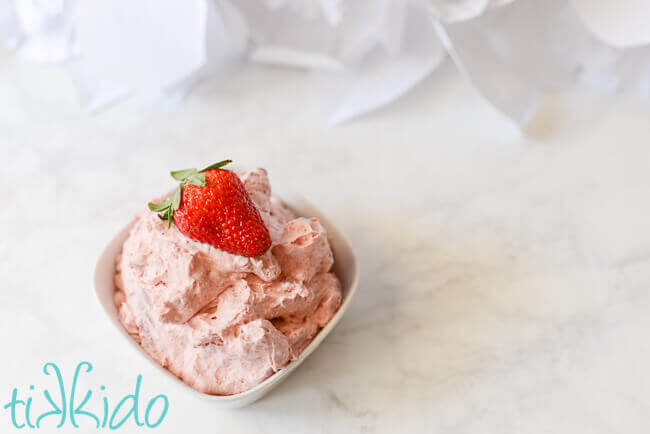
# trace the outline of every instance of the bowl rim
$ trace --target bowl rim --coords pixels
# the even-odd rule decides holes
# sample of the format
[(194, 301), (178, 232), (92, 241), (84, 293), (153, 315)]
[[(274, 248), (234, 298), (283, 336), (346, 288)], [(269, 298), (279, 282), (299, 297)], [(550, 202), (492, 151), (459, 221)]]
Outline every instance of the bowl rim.
[[(349, 240), (322, 212), (302, 196), (294, 192), (278, 195), (273, 195), (298, 216), (305, 214), (305, 209), (325, 227), (329, 237), (337, 247), (332, 246), (336, 265), (336, 254), (333, 250), (346, 249), (349, 256), (352, 278), (348, 288), (343, 287), (343, 300), (335, 314), (325, 326), (319, 330), (308, 346), (303, 350), (298, 358), (274, 373), (257, 385), (250, 389), (233, 395), (213, 395), (196, 390), (160, 364), (147, 353), (128, 333), (119, 320), (116, 306), (112, 312), (102, 300), (102, 295), (106, 290), (106, 275), (105, 271), (106, 261), (110, 261), (111, 278), (110, 285), (113, 289), (111, 300), (115, 289), (115, 285), (112, 278), (115, 272), (115, 259), (135, 222), (135, 218), (131, 219), (105, 246), (101, 251), (94, 269), (93, 277), (96, 298), (102, 309), (121, 335), (129, 341), (130, 345), (141, 356), (145, 358), (165, 374), (176, 385), (200, 398), (223, 403), (232, 403), (248, 399), (269, 390), (283, 380), (305, 360), (309, 357), (337, 325), (348, 308), (358, 289), (360, 280), (360, 268), (357, 254)], [(343, 283), (343, 279), (337, 274), (338, 279)]]

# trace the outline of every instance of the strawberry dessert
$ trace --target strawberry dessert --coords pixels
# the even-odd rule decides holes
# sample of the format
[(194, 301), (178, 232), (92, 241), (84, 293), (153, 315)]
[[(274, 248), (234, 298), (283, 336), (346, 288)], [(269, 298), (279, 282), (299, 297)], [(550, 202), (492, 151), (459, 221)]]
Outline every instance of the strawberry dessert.
[(170, 172), (180, 185), (171, 195), (148, 204), (148, 209), (139, 213), (116, 261), (116, 303), (123, 326), (150, 356), (189, 385), (202, 392), (220, 395), (236, 394), (252, 388), (299, 356), (318, 332), (333, 316), (341, 303), (341, 284), (331, 270), (334, 260), (325, 228), (315, 218), (297, 217), (272, 194), (266, 170), (256, 169), (241, 173), (223, 169), (230, 161), (226, 160), (201, 170), (192, 169)]

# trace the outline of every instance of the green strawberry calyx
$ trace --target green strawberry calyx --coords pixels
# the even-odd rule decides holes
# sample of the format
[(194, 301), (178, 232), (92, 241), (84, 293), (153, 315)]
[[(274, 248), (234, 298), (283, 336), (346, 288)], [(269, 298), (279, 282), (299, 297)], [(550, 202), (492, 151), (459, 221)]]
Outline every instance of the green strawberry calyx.
[(199, 186), (206, 186), (205, 171), (222, 168), (233, 161), (231, 160), (224, 160), (213, 164), (201, 170), (194, 168), (173, 171), (170, 173), (173, 178), (180, 182), (178, 187), (173, 195), (158, 203), (149, 202), (148, 206), (151, 211), (158, 213), (158, 217), (162, 220), (168, 221), (168, 227), (170, 227), (174, 220), (173, 215), (175, 211), (179, 208), (181, 200), (183, 187), (188, 184)]

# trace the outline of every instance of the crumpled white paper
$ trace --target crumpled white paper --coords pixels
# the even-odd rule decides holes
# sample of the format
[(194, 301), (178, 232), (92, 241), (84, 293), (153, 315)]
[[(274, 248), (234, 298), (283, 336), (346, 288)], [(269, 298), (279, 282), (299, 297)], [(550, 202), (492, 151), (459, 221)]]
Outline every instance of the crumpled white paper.
[(585, 73), (602, 65), (612, 50), (601, 43), (586, 29), (578, 19), (575, 12), (565, 0), (519, 0), (509, 6), (488, 11), (474, 19), (458, 23), (438, 25), (438, 29), (450, 53), (460, 68), (491, 103), (519, 124), (524, 124), (534, 112), (541, 95), (545, 92), (562, 90), (575, 83)]
[(71, 0), (3, 0), (0, 4), (0, 40), (10, 47), (18, 50), (25, 58), (36, 61), (53, 62), (64, 60), (72, 56), (74, 48), (73, 38), (72, 5)]
[[(586, 27), (577, 9), (567, 0), (518, 0), (509, 5), (487, 11), (473, 19), (458, 23), (438, 24), (440, 35), (454, 60), (482, 94), (495, 106), (518, 124), (523, 125), (532, 117), (544, 93), (561, 91), (577, 83), (587, 84), (605, 91), (634, 91), (645, 95), (650, 76), (648, 51), (636, 48), (615, 48), (607, 44)], [(632, 31), (628, 39), (637, 41), (639, 34)]]
[(648, 96), (650, 83), (650, 4), (645, 0), (614, 2), (607, 0), (371, 0), (121, 0), (0, 0), (0, 40), (28, 59), (45, 62), (62, 62), (76, 85), (83, 108), (95, 111), (131, 94), (156, 93), (172, 101), (180, 100), (199, 80), (226, 71), (228, 66), (240, 59), (313, 71), (324, 96), (328, 98), (329, 121), (338, 124), (396, 100), (438, 67), (448, 54), (487, 100), (519, 125), (527, 123), (545, 92), (555, 92), (580, 83), (611, 91), (628, 91)]
[(650, 3), (646, 0), (627, 0), (623, 1), (601, 0), (569, 0), (583, 23), (602, 41), (614, 47), (622, 48), (633, 46), (645, 45), (650, 43)]
[(316, 1), (276, 0), (267, 2), (268, 8), (260, 8), (259, 0), (241, 0), (237, 4), (249, 25), (253, 44), (249, 56), (252, 61), (271, 64), (298, 67), (319, 73), (319, 87), (327, 89), (326, 100), (331, 112), (329, 119), (331, 123), (340, 123), (393, 101), (434, 70), (444, 58), (445, 52), (431, 23), (430, 5), (425, 2), (394, 0)]
[(320, 73), (320, 86), (327, 89), (330, 97), (329, 110), (329, 123), (336, 124), (343, 122), (390, 103), (397, 99), (427, 76), (444, 60), (446, 53), (443, 46), (437, 38), (434, 30), (427, 16), (414, 8), (408, 8), (404, 13), (400, 38), (400, 45), (392, 53), (387, 47), (377, 46), (365, 53), (363, 57), (342, 71), (328, 74)]

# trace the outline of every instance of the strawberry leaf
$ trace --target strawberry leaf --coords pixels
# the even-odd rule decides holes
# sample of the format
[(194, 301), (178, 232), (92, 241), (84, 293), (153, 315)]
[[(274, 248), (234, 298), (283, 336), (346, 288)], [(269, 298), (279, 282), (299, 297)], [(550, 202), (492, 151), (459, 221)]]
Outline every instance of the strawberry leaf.
[(196, 173), (189, 176), (184, 180), (183, 185), (188, 184), (192, 184), (198, 186), (204, 186), (206, 185), (205, 178), (205, 174), (201, 173)]
[(179, 208), (181, 200), (182, 188), (183, 187), (179, 185), (179, 186), (174, 195), (171, 201), (171, 209), (174, 211)]
[(151, 211), (158, 212), (158, 217), (162, 220), (168, 221), (170, 227), (173, 220), (173, 214), (180, 204), (180, 197), (181, 189), (180, 185), (173, 197), (168, 198), (161, 202), (156, 204), (151, 202), (147, 205)]
[(159, 212), (163, 211), (168, 208), (171, 203), (170, 198), (166, 199), (162, 202), (156, 204), (151, 202), (147, 204), (150, 210), (155, 212)]
[(225, 160), (218, 162), (211, 165), (201, 170), (200, 172), (204, 172), (208, 170), (220, 168), (232, 162), (232, 160)]
[(175, 179), (182, 182), (183, 181), (191, 175), (194, 174), (198, 173), (197, 169), (195, 168), (191, 168), (189, 169), (179, 170), (170, 172), (171, 176)]

